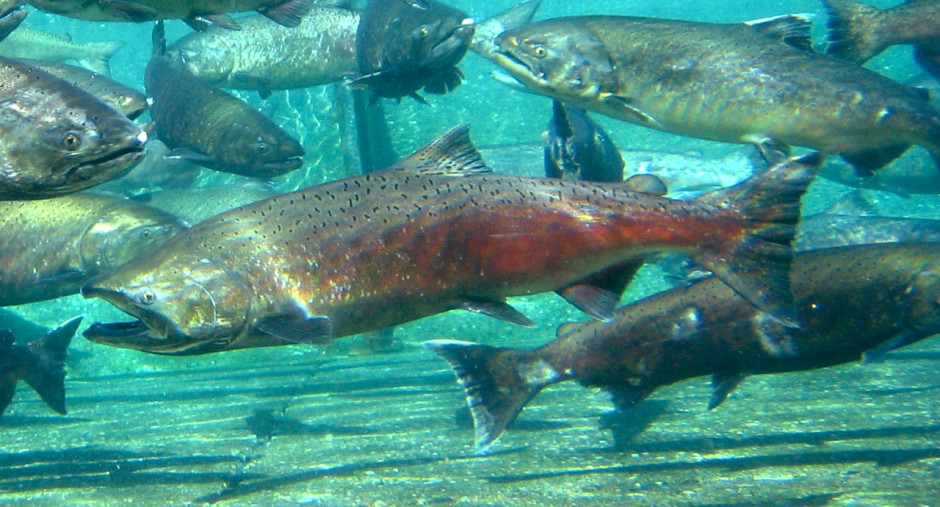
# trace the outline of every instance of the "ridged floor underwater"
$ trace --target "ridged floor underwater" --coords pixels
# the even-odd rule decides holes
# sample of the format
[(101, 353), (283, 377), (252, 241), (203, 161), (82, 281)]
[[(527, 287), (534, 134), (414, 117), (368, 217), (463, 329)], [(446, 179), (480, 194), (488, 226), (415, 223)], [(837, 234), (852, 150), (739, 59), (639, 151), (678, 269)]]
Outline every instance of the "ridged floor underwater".
[(706, 377), (665, 388), (621, 417), (611, 417), (608, 400), (571, 382), (549, 388), (535, 399), (487, 457), (474, 455), (464, 399), (444, 361), (415, 346), (393, 354), (320, 359), (306, 355), (254, 364), (96, 377), (70, 375), (67, 379), (69, 416), (56, 416), (23, 384), (0, 424), (0, 502), (28, 502), (32, 505), (133, 502), (137, 503), (281, 505), (304, 503), (319, 505), (668, 505), (929, 505), (940, 501), (940, 383), (937, 376), (940, 342), (935, 338), (891, 354), (875, 364), (851, 364), (819, 371), (748, 378), (724, 405), (711, 412), (704, 411), (709, 394)]

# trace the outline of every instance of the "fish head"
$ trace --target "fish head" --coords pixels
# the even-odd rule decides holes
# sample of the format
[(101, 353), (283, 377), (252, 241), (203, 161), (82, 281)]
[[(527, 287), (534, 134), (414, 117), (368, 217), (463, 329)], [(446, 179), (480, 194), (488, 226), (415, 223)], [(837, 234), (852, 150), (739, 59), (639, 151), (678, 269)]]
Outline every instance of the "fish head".
[(251, 303), (251, 292), (241, 277), (220, 263), (194, 254), (173, 255), (174, 250), (164, 247), (145, 259), (127, 264), (110, 275), (88, 283), (80, 290), (85, 298), (101, 298), (137, 319), (131, 322), (95, 323), (85, 331), (84, 336), (92, 342), (164, 355), (195, 355), (226, 349), (245, 328), (248, 320)]
[(186, 224), (174, 216), (151, 207), (132, 202), (126, 202), (124, 206), (118, 206), (102, 214), (83, 234), (79, 248), (84, 270), (90, 273), (101, 273), (151, 253), (177, 233), (185, 229)]
[(299, 142), (279, 129), (269, 129), (256, 137), (246, 150), (246, 155), (250, 160), (247, 165), (255, 168), (254, 176), (276, 176), (297, 169), (303, 164), (301, 157), (306, 153)]
[(0, 121), (3, 125), (3, 139), (0, 143), (0, 156), (7, 168), (0, 195), (18, 199), (34, 199), (62, 195), (90, 187), (125, 174), (141, 159), (148, 135), (137, 125), (121, 114), (94, 97), (77, 89), (69, 91), (52, 87), (39, 87), (35, 90), (19, 90), (11, 100), (0, 103)]
[(417, 61), (418, 67), (432, 72), (439, 71), (456, 66), (466, 53), (474, 32), (474, 19), (467, 17), (462, 11), (445, 12), (441, 17), (431, 18), (412, 29), (410, 35), (410, 39), (413, 44), (413, 53)]
[(615, 74), (611, 56), (601, 40), (588, 29), (574, 25), (549, 21), (530, 24), (504, 32), (495, 39), (496, 50), (486, 55), (493, 60), (520, 85), (530, 91), (577, 103), (579, 99), (593, 99), (603, 90), (612, 88), (610, 81)]

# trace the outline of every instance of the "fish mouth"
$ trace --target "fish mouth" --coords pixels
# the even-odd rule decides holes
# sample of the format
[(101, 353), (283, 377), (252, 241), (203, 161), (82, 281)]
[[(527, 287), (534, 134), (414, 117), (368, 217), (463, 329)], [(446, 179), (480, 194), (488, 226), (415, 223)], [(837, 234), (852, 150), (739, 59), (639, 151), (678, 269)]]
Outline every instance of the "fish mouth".
[(85, 338), (93, 342), (117, 347), (134, 349), (159, 354), (175, 354), (179, 344), (186, 341), (182, 332), (166, 319), (158, 314), (146, 311), (135, 305), (119, 291), (101, 288), (87, 284), (80, 289), (84, 298), (102, 298), (137, 320), (109, 323), (94, 323), (82, 333)]
[[(99, 174), (104, 168), (120, 167), (126, 165), (124, 172), (128, 172), (133, 168), (134, 162), (144, 154), (146, 143), (148, 137), (146, 132), (141, 130), (132, 140), (133, 142), (123, 148), (111, 151), (101, 157), (85, 160), (76, 164), (65, 173), (66, 179), (76, 174), (83, 174), (92, 171)], [(109, 179), (119, 175), (109, 175)]]
[(525, 80), (530, 80), (539, 85), (546, 86), (547, 81), (545, 72), (537, 69), (525, 61), (515, 56), (512, 51), (506, 49), (504, 45), (516, 45), (514, 37), (504, 38), (500, 37), (496, 39), (497, 50), (493, 51), (491, 57), (496, 63), (510, 74), (518, 81), (524, 84)]
[(292, 171), (300, 168), (303, 164), (303, 160), (297, 156), (289, 158), (273, 161), (264, 162), (260, 167), (264, 172), (275, 174), (280, 174)]

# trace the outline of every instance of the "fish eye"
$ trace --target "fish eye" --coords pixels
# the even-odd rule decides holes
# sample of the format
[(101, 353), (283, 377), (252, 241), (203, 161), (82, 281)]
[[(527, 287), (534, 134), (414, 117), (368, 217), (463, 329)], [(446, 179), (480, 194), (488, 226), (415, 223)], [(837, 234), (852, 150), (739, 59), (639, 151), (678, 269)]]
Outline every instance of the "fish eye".
[(430, 32), (428, 28), (423, 26), (421, 28), (420, 26), (419, 32), (422, 37), (426, 37), (428, 36)]
[(153, 304), (156, 300), (156, 296), (153, 290), (148, 289), (141, 294), (141, 302), (144, 304), (149, 305)]
[(538, 45), (533, 48), (533, 55), (537, 57), (538, 58), (544, 58), (548, 56), (548, 51), (544, 46)]
[(150, 228), (143, 228), (140, 233), (140, 237), (143, 239), (148, 239), (152, 237), (153, 233), (152, 229)]
[(269, 147), (267, 143), (264, 142), (259, 140), (258, 145), (257, 143), (256, 149), (257, 153), (262, 155), (268, 152)]
[(80, 134), (71, 131), (66, 133), (62, 140), (62, 143), (65, 150), (72, 151), (77, 150), (81, 145), (82, 140)]

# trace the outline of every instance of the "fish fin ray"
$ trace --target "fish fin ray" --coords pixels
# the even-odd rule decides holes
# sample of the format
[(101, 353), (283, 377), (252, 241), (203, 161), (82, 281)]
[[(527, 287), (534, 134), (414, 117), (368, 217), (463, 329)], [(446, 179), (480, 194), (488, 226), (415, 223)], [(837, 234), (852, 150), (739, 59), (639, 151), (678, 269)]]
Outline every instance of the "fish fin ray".
[(911, 146), (906, 144), (897, 145), (860, 151), (853, 153), (840, 153), (841, 157), (854, 168), (859, 176), (866, 177), (871, 176), (874, 172), (893, 161), (904, 153)]
[(619, 302), (624, 291), (639, 269), (645, 262), (645, 258), (637, 258), (615, 265), (593, 274), (555, 292), (580, 310), (598, 320), (611, 320), (614, 310)]
[(660, 130), (667, 130), (662, 123), (652, 116), (633, 105), (633, 101), (630, 98), (612, 94), (608, 94), (602, 97), (602, 101), (607, 104), (618, 109), (623, 113), (632, 118), (634, 123)]
[(317, 345), (326, 345), (332, 342), (333, 334), (332, 320), (328, 317), (324, 316), (311, 315), (296, 302), (280, 313), (269, 315), (259, 319), (256, 328), (260, 331), (292, 343), (301, 343)]
[(904, 330), (892, 338), (862, 353), (862, 362), (867, 364), (877, 362), (883, 359), (887, 353), (917, 341), (924, 337), (924, 333), (916, 330)]
[(490, 173), (491, 169), (486, 166), (479, 152), (469, 138), (469, 125), (463, 124), (452, 129), (435, 139), (419, 150), (396, 164), (389, 169), (408, 170), (427, 175), (441, 175), (463, 177), (481, 174)]
[(458, 308), (496, 318), (503, 321), (527, 327), (534, 327), (535, 323), (510, 305), (502, 301), (491, 301), (470, 299), (466, 299), (457, 305)]
[(878, 32), (875, 28), (876, 19), (880, 13), (879, 9), (855, 0), (823, 0), (827, 13), (827, 43), (826, 54), (861, 63), (869, 59), (883, 50), (886, 45), (878, 40)]
[(64, 379), (66, 374), (64, 368), (64, 363), (70, 342), (82, 320), (80, 316), (67, 321), (41, 338), (30, 342), (28, 346), (36, 359), (36, 363), (28, 372), (24, 379), (37, 393), (44, 402), (54, 410), (63, 415), (67, 413)]
[(474, 442), (478, 453), (485, 453), (504, 431), (507, 425), (514, 421), (528, 402), (546, 386), (562, 380), (561, 376), (546, 363), (540, 359), (535, 351), (501, 348), (454, 340), (431, 340), (423, 343), (424, 347), (435, 352), (450, 364), (458, 382), (465, 391), (467, 403), (474, 421), (475, 433)]
[(107, 41), (103, 42), (89, 43), (89, 53), (87, 57), (77, 59), (80, 66), (97, 73), (107, 76), (111, 74), (110, 64), (110, 60), (113, 56), (125, 43), (117, 41)]
[(609, 395), (617, 410), (621, 411), (625, 411), (633, 407), (645, 399), (652, 393), (653, 389), (648, 387), (636, 386), (628, 384), (617, 384), (605, 386), (601, 389)]
[(424, 86), (423, 90), (428, 93), (433, 94), (445, 94), (454, 90), (463, 82), (465, 76), (459, 67), (452, 67), (436, 75), (435, 78), (427, 82)]
[(708, 404), (708, 410), (712, 410), (724, 402), (727, 398), (747, 376), (747, 374), (739, 373), (720, 373), (712, 376), (712, 382), (713, 391)]
[(765, 35), (780, 39), (783, 43), (802, 50), (812, 51), (811, 28), (814, 16), (811, 12), (802, 14), (789, 14), (749, 21), (744, 24)]
[(300, 25), (303, 17), (308, 14), (312, 6), (312, 0), (286, 0), (282, 2), (271, 6), (264, 9), (259, 12), (270, 19), (286, 27), (295, 27)]
[(711, 192), (700, 197), (696, 200), (724, 209), (736, 209), (746, 217), (747, 226), (738, 241), (725, 241), (704, 247), (702, 252), (694, 257), (695, 261), (709, 269), (736, 292), (758, 308), (791, 327), (798, 327), (789, 275), (794, 253), (792, 245), (800, 218), (801, 198), (814, 178), (823, 159), (819, 152), (788, 159), (749, 179), (732, 187)]

